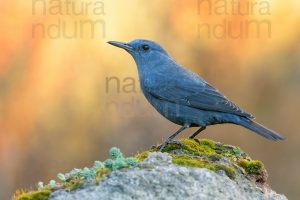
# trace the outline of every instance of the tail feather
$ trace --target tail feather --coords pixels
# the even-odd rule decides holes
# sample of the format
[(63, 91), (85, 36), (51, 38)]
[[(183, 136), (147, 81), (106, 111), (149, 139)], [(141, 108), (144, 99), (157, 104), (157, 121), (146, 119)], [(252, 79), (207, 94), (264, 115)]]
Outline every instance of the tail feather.
[(285, 137), (278, 133), (254, 121), (244, 118), (246, 119), (242, 119), (239, 124), (248, 129), (265, 138), (269, 140), (276, 141), (280, 140), (284, 140), (285, 138)]

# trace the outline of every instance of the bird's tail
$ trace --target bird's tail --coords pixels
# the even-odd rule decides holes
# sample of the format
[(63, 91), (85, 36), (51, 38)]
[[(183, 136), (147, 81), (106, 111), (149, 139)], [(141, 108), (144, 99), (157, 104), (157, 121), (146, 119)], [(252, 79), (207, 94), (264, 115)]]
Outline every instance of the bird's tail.
[(246, 118), (242, 118), (239, 124), (248, 129), (265, 138), (269, 140), (276, 141), (280, 140), (284, 140), (285, 138), (285, 137), (274, 131), (256, 122)]

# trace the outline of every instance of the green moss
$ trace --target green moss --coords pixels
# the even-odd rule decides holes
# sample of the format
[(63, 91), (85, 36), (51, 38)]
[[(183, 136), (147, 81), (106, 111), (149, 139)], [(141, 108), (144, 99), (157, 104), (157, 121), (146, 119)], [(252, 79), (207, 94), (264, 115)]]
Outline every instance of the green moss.
[(147, 158), (150, 151), (144, 151), (146, 152), (138, 153), (134, 158), (139, 162), (140, 162), (146, 159)]
[(240, 159), (238, 162), (239, 166), (244, 169), (248, 176), (253, 179), (257, 182), (261, 183), (265, 183), (267, 180), (267, 171), (266, 171), (262, 162), (257, 160), (244, 159)]
[(73, 178), (63, 183), (64, 189), (67, 191), (72, 191), (77, 189), (82, 186), (85, 182), (85, 179), (82, 177), (73, 177)]
[(234, 146), (233, 151), (236, 156), (242, 156), (243, 152), (244, 153), (240, 148), (241, 147), (235, 147)]
[(239, 163), (240, 166), (245, 169), (246, 172), (250, 174), (259, 174), (264, 170), (264, 166), (262, 162), (257, 160), (252, 160), (250, 161), (243, 159), (244, 160), (240, 160)]
[(208, 146), (213, 149), (214, 149), (216, 145), (215, 144), (212, 140), (207, 139), (203, 138), (205, 139), (201, 139), (199, 142), (200, 145), (203, 145)]
[(222, 157), (232, 158), (233, 157), (242, 156), (243, 152), (241, 151), (239, 147), (235, 147), (230, 145), (226, 145), (219, 143), (215, 143), (214, 141), (207, 139), (196, 140), (190, 139), (185, 138), (180, 140), (181, 145), (174, 143), (167, 144), (163, 150), (163, 152), (173, 153), (171, 152), (175, 150), (180, 150), (189, 155), (210, 155), (210, 156), (214, 155), (218, 155)]
[(202, 168), (207, 168), (212, 169), (213, 167), (207, 162), (200, 160), (202, 159), (193, 158), (187, 155), (183, 154), (171, 154), (172, 158), (172, 163), (183, 166), (193, 167)]
[(215, 150), (213, 149), (215, 144), (210, 140), (206, 139), (204, 140), (203, 138), (199, 143), (195, 140), (191, 139), (182, 139), (181, 141), (184, 145), (183, 150), (187, 153), (196, 155), (203, 154), (215, 154)]
[[(162, 150), (162, 152), (166, 152), (169, 153), (173, 151), (174, 150), (181, 149), (181, 146), (179, 144), (171, 143), (170, 144), (166, 144), (166, 145)], [(158, 148), (157, 149), (158, 151)]]
[(187, 155), (181, 154), (171, 154), (172, 158), (172, 163), (183, 166), (201, 168), (206, 168), (214, 171), (223, 170), (229, 178), (234, 179), (236, 174), (235, 175), (235, 170), (234, 168), (223, 165), (217, 164), (211, 163), (213, 162), (206, 161), (196, 157), (192, 157)]
[(95, 182), (97, 184), (102, 180), (104, 175), (111, 173), (111, 170), (110, 170), (106, 168), (102, 168), (96, 173)]
[(226, 157), (229, 158), (235, 157), (236, 156), (234, 150), (233, 152), (234, 147), (229, 145), (219, 144), (217, 144), (215, 149), (216, 153)]
[(51, 193), (51, 191), (46, 189), (45, 190), (41, 190), (29, 192), (27, 193), (23, 193), (15, 197), (15, 200), (47, 200), (49, 197)]
[(208, 155), (207, 158), (211, 161), (213, 162), (221, 160), (223, 157), (222, 155), (216, 154), (211, 154), (213, 155)]
[(225, 171), (226, 174), (230, 179), (234, 179), (236, 175), (236, 172), (234, 168), (232, 167), (231, 167), (224, 165), (217, 164), (214, 166), (214, 170), (216, 171), (221, 170)]

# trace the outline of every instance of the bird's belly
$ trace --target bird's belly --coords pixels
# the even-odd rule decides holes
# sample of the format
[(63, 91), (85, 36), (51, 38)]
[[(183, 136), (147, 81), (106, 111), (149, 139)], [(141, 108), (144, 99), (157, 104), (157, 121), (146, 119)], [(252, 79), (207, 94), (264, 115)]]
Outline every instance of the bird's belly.
[(238, 121), (237, 116), (230, 114), (218, 112), (202, 110), (191, 107), (186, 106), (169, 102), (151, 97), (145, 95), (147, 99), (156, 110), (162, 115), (169, 120), (179, 125), (189, 124), (191, 126), (206, 126), (215, 124), (230, 123), (234, 123), (237, 119)]
[(192, 126), (201, 126), (199, 123), (199, 111), (195, 109), (185, 106), (169, 102), (154, 98), (147, 98), (146, 96), (147, 99), (156, 110), (162, 115), (169, 120), (179, 125), (189, 124)]
[(163, 101), (159, 102), (156, 102), (155, 106), (151, 103), (155, 108), (158, 112), (166, 118), (174, 123), (181, 125), (188, 124), (196, 124), (198, 116), (196, 114), (193, 114), (183, 107), (177, 104), (176, 104)]

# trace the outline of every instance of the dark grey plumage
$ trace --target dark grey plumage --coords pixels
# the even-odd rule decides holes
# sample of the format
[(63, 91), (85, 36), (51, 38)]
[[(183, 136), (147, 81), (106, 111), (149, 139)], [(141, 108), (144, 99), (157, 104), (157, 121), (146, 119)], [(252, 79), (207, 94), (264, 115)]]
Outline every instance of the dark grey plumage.
[[(253, 121), (253, 116), (240, 108), (223, 95), (217, 90), (196, 74), (184, 68), (175, 62), (161, 46), (151, 41), (145, 40), (134, 40), (128, 43), (114, 42), (109, 42), (109, 44), (122, 48), (132, 55), (137, 65), (142, 91), (147, 99), (154, 107), (158, 112), (171, 121), (183, 127), (167, 139), (167, 143), (187, 127), (200, 127), (199, 132), (205, 129), (206, 126), (217, 124), (228, 123), (237, 124), (249, 129), (262, 136), (270, 140), (281, 140), (285, 138), (277, 133)], [(199, 133), (194, 133), (191, 138), (196, 136)]]

